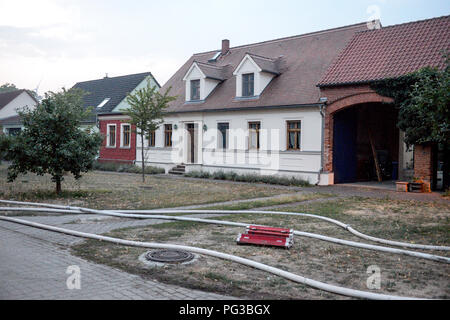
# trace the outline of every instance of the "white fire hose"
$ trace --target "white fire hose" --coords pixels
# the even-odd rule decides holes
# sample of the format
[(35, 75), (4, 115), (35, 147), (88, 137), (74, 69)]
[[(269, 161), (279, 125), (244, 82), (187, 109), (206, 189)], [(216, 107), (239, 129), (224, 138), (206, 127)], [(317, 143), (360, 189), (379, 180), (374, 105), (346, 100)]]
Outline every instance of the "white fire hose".
[[(185, 221), (223, 225), (242, 227), (248, 226), (248, 223), (242, 223), (229, 221), (184, 217), (158, 215), (126, 214), (118, 212), (106, 210), (98, 210), (83, 208), (66, 206), (52, 205), (50, 209), (26, 208), (0, 207), (0, 211), (18, 211), (41, 212), (66, 213), (82, 213), (96, 214), (126, 218), (145, 219), (155, 219), (181, 221)], [(325, 236), (323, 235), (299, 231), (294, 230), (294, 234), (300, 236), (312, 238), (325, 241), (358, 248), (384, 252), (398, 254), (406, 255), (418, 258), (441, 262), (450, 263), (450, 258), (419, 252), (408, 250), (386, 247), (347, 240)], [(175, 213), (179, 211), (167, 210), (158, 210), (157, 213)], [(65, 209), (52, 209), (56, 207), (60, 207)], [(45, 204), (40, 204), (36, 203), (35, 205), (40, 205), (45, 206)], [(180, 211), (184, 213), (186, 211)]]
[(261, 270), (287, 279), (299, 283), (318, 289), (337, 294), (352, 297), (366, 299), (389, 300), (402, 300), (419, 299), (415, 298), (387, 295), (374, 293), (337, 286), (321, 282), (273, 267), (248, 259), (216, 251), (196, 247), (166, 244), (133, 241), (120, 239), (99, 235), (87, 233), (61, 228), (4, 216), (0, 216), (1, 220), (32, 227), (79, 237), (109, 242), (121, 245), (157, 249), (165, 249), (184, 250), (190, 252), (214, 257), (234, 262)]
[[(163, 214), (172, 213), (195, 214), (202, 214), (206, 213), (215, 214), (264, 214), (308, 217), (323, 220), (332, 223), (341, 227), (358, 237), (368, 240), (393, 246), (408, 248), (427, 250), (433, 250), (450, 251), (450, 247), (448, 246), (425, 245), (421, 244), (414, 244), (378, 238), (366, 235), (354, 229), (349, 225), (334, 219), (318, 215), (303, 213), (297, 213), (274, 211), (248, 210), (204, 210), (164, 209), (157, 209), (153, 210), (115, 210), (114, 212), (122, 213), (145, 214)], [(0, 203), (15, 204), (37, 206), (62, 209), (74, 210), (78, 210), (81, 208), (76, 207), (57, 205), (39, 203), (23, 202), (7, 200), (0, 200)]]

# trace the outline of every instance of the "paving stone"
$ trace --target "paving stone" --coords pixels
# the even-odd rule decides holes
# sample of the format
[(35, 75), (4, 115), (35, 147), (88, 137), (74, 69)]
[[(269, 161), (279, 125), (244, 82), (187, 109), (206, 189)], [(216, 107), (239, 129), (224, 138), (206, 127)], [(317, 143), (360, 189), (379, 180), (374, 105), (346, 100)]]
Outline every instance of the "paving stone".
[[(115, 299), (154, 299), (158, 300), (169, 299), (190, 299), (234, 299), (231, 297), (198, 291), (152, 281), (103, 265), (93, 263), (72, 255), (68, 250), (61, 246), (73, 244), (83, 240), (75, 237), (58, 234), (1, 221), (0, 226), (0, 299), (43, 299), (56, 300)], [(68, 290), (66, 283), (67, 279), (70, 275), (66, 273), (67, 267), (74, 265), (79, 266), (81, 273), (81, 289)], [(109, 230), (132, 225), (143, 225), (155, 222), (154, 221), (127, 221), (90, 227), (91, 232)], [(22, 219), (53, 225), (60, 225), (66, 223), (68, 217), (22, 217)], [(86, 231), (81, 224), (64, 225), (69, 229)]]

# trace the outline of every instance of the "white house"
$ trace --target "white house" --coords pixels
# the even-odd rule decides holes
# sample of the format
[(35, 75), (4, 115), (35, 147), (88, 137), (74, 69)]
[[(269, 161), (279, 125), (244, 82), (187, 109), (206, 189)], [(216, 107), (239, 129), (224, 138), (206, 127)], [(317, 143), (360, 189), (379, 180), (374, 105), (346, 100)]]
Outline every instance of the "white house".
[(38, 102), (27, 90), (17, 90), (13, 91), (4, 93), (0, 93), (0, 126), (2, 127), (3, 133), (8, 134), (14, 134), (21, 130), (22, 124), (18, 115), (17, 111), (26, 107), (31, 109), (35, 108)]
[[(170, 103), (163, 125), (145, 142), (145, 162), (150, 165), (162, 167), (169, 173), (177, 165), (177, 171), (232, 171), (238, 173), (293, 176), (307, 180), (313, 184), (327, 185), (335, 183), (335, 172), (338, 182), (369, 181), (375, 176), (374, 153), (392, 167), (385, 167), (383, 173), (395, 180), (407, 154), (403, 147), (402, 136), (395, 124), (395, 109), (383, 103), (391, 101), (374, 93), (367, 85), (355, 88), (351, 83), (344, 83), (336, 90), (332, 85), (324, 90), (319, 84), (326, 72), (333, 72), (334, 64), (340, 55), (358, 35), (362, 37), (369, 32), (376, 33), (380, 30), (369, 30), (366, 22), (339, 28), (230, 48), (229, 40), (223, 40), (221, 50), (194, 54), (169, 80), (160, 90), (164, 93), (169, 87), (177, 99)], [(142, 163), (139, 137), (137, 138), (136, 163)], [(356, 70), (343, 70), (344, 74), (354, 72)], [(346, 97), (345, 104), (340, 103), (342, 97)], [(336, 112), (345, 109), (349, 112)]]

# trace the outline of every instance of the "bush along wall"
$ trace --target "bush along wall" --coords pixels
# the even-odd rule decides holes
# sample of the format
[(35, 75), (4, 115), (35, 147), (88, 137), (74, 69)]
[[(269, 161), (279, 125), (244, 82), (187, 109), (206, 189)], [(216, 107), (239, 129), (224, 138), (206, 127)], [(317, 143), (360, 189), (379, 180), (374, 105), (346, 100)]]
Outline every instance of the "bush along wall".
[(257, 183), (261, 183), (277, 185), (292, 186), (307, 187), (312, 185), (308, 181), (301, 179), (293, 177), (288, 177), (268, 175), (244, 174), (243, 175), (232, 172), (216, 171), (218, 172), (211, 173), (203, 171), (192, 171), (185, 174), (186, 177), (201, 178), (217, 180), (224, 180), (242, 182)]

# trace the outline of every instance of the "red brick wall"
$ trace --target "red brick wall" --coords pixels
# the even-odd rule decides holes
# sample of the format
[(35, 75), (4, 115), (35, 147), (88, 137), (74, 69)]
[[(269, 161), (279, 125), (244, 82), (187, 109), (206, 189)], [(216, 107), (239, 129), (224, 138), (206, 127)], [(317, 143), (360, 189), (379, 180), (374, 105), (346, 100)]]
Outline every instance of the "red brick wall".
[(414, 145), (414, 176), (422, 179), (426, 182), (430, 183), (432, 181), (433, 171), (433, 150), (432, 146), (428, 144), (429, 145)]
[(341, 110), (354, 105), (367, 103), (380, 102), (391, 102), (392, 99), (380, 96), (367, 85), (355, 85), (351, 86), (344, 86), (325, 88), (321, 88), (321, 97), (328, 97), (328, 103), (325, 114), (324, 143), (324, 170), (327, 172), (333, 172), (333, 114)]
[[(130, 144), (130, 148), (121, 148), (120, 144), (122, 136), (121, 129), (121, 124), (126, 123), (120, 120), (103, 120), (99, 119), (100, 127), (100, 131), (104, 138), (100, 152), (100, 156), (99, 161), (107, 161), (128, 162), (132, 162), (136, 160), (136, 135), (133, 131), (135, 130), (135, 126), (132, 126)], [(106, 147), (107, 131), (107, 124), (116, 124), (116, 148)]]
[(370, 86), (366, 84), (356, 85), (340, 86), (334, 87), (320, 88), (321, 93), (321, 97), (328, 97), (328, 103), (330, 104), (342, 98), (358, 94), (365, 93), (374, 93)]

